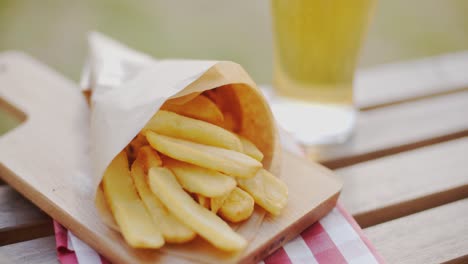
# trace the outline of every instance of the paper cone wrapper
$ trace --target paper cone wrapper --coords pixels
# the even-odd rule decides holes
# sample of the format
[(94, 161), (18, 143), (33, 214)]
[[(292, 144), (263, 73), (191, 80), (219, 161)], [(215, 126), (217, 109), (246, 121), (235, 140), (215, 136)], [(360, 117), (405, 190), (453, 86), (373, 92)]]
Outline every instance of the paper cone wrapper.
[[(267, 102), (258, 88), (243, 68), (238, 64), (227, 61), (177, 60), (156, 60), (146, 55), (130, 49), (98, 33), (91, 33), (89, 37), (89, 46), (90, 54), (82, 80), (82, 86), (91, 89), (91, 156), (93, 163), (93, 181), (96, 192), (96, 205), (105, 223), (112, 228), (117, 229), (100, 190), (99, 185), (107, 167), (113, 159), (141, 130), (167, 99), (180, 98), (181, 103), (194, 97), (204, 91), (220, 87), (217, 91), (228, 99), (230, 109), (240, 122), (238, 133), (252, 141), (264, 154), (263, 166), (277, 176), (279, 172), (278, 164), (280, 152), (275, 123)], [(200, 260), (207, 254), (219, 254), (199, 238), (189, 244), (175, 245), (165, 245), (162, 250), (168, 253)], [(263, 209), (256, 209), (252, 217), (234, 228), (248, 240), (252, 239), (262, 221), (264, 213)]]

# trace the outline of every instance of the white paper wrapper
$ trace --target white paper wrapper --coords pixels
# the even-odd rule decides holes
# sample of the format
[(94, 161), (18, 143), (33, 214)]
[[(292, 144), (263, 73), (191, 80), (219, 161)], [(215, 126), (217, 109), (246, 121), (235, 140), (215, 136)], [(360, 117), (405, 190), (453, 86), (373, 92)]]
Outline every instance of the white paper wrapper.
[[(140, 131), (166, 100), (191, 94), (195, 96), (204, 91), (226, 85), (226, 95), (236, 97), (242, 119), (240, 133), (254, 142), (264, 154), (264, 167), (275, 173), (278, 171), (279, 150), (276, 129), (271, 112), (263, 96), (249, 76), (240, 65), (230, 62), (191, 60), (156, 60), (146, 55), (130, 49), (98, 33), (92, 33), (89, 37), (89, 46), (90, 54), (82, 79), (82, 86), (92, 89), (91, 104), (91, 156), (93, 163), (93, 185), (97, 191), (105, 170), (112, 160)], [(164, 246), (165, 251), (191, 258), (212, 253), (202, 244), (193, 242), (191, 246)], [(250, 240), (263, 219), (264, 211), (257, 209), (253, 217), (238, 227), (237, 231)], [(108, 212), (103, 217), (105, 222), (112, 227), (109, 217)], [(98, 209), (103, 212), (97, 201)]]

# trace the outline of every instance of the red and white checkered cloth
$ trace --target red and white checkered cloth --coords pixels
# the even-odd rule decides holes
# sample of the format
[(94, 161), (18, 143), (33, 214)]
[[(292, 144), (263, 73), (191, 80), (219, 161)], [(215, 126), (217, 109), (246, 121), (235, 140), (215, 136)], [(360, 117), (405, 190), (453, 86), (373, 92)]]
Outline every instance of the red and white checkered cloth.
[[(384, 261), (363, 233), (361, 229), (353, 218), (346, 211), (339, 203), (329, 214), (305, 230), (301, 234), (268, 257), (261, 262), (261, 264), (292, 264), (305, 263), (309, 264), (318, 263), (331, 263), (335, 264), (344, 263), (384, 263)], [(63, 264), (107, 264), (111, 263), (57, 222), (54, 222), (57, 252), (59, 260)], [(289, 151), (304, 156), (304, 152), (286, 132), (281, 131), (280, 135), (282, 146)]]
[[(329, 214), (302, 232), (300, 236), (289, 242), (281, 248), (261, 262), (263, 264), (292, 264), (305, 263), (309, 264), (318, 263), (384, 263), (383, 259), (379, 255), (371, 244), (355, 221), (345, 210), (339, 203)], [(58, 257), (62, 264), (106, 264), (111, 263), (104, 258), (62, 226), (56, 222), (54, 223)]]

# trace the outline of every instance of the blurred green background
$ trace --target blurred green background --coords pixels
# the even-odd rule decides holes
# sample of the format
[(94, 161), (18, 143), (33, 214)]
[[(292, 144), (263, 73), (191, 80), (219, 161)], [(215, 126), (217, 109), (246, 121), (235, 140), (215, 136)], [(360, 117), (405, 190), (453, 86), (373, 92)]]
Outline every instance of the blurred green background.
[[(148, 0), (133, 1), (127, 0), (87, 0), (79, 1), (57, 0), (0, 0), (0, 51), (9, 50), (20, 50), (32, 55), (73, 80), (78, 80), (86, 52), (86, 34), (91, 30), (100, 31), (135, 48), (159, 58), (177, 57), (203, 59), (233, 60), (243, 65), (258, 83), (270, 83), (272, 71), (272, 44), (269, 0), (214, 1), (206, 0), (180, 0), (176, 1)], [(379, 64), (410, 59), (468, 49), (468, 0), (379, 0), (376, 12), (364, 46), (359, 67), (368, 67)], [(0, 115), (0, 135), (9, 125), (5, 115)]]

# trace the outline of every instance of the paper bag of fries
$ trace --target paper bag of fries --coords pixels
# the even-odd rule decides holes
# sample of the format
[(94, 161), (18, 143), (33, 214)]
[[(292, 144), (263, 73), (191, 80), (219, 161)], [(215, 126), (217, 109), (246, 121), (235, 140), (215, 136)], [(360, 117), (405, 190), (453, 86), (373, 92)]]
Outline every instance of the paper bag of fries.
[(241, 66), (232, 62), (180, 60), (157, 60), (132, 50), (98, 33), (92, 33), (89, 38), (90, 50), (85, 86), (90, 89), (91, 125), (91, 155), (93, 162), (93, 178), (96, 191), (96, 205), (104, 222), (111, 228), (120, 233), (131, 248), (155, 249), (196, 259), (206, 251), (228, 252), (234, 254), (246, 248), (260, 226), (265, 214), (278, 215), (287, 204), (287, 187), (278, 177), (278, 161), (280, 153), (274, 119), (265, 100), (255, 84)]

